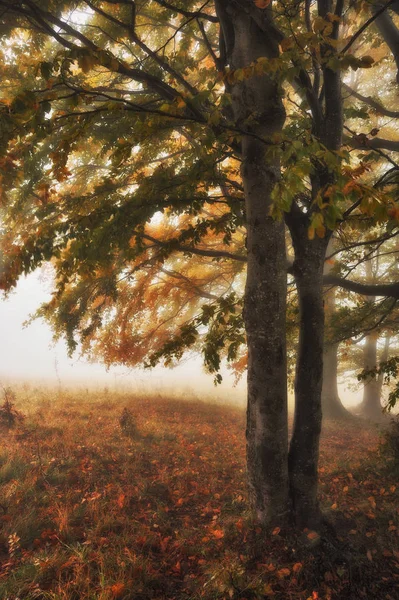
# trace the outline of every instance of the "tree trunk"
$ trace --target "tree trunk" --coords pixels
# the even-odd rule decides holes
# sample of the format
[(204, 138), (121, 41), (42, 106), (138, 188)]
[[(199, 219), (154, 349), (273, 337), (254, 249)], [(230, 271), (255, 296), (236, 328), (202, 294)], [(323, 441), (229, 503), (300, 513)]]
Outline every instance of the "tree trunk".
[[(348, 420), (354, 418), (352, 414), (343, 406), (339, 396), (337, 379), (338, 377), (338, 344), (333, 342), (334, 332), (329, 330), (329, 326), (334, 315), (335, 311), (335, 289), (330, 289), (325, 292), (324, 297), (324, 307), (326, 326), (325, 337), (323, 351), (323, 374), (322, 397), (322, 408), (323, 418), (338, 420)], [(328, 275), (332, 269), (327, 260), (324, 266), (324, 275)], [(331, 238), (327, 249), (328, 256), (334, 249), (333, 238)]]
[(323, 352), (323, 375), (322, 398), (322, 406), (323, 418), (338, 420), (349, 420), (354, 418), (352, 414), (344, 407), (339, 396), (337, 379), (338, 363), (338, 344), (330, 344), (325, 341)]
[(300, 321), (299, 343), (295, 383), (295, 412), (293, 432), (289, 450), (289, 463), (290, 491), (295, 521), (301, 527), (317, 528), (320, 521), (320, 512), (317, 498), (319, 445), (322, 419), (321, 400), (323, 365), (324, 323), (323, 288), (322, 283), (324, 263), (329, 234), (324, 239), (316, 238), (310, 241), (307, 236), (307, 215), (302, 215), (288, 222), (296, 224), (290, 228), (295, 252), (294, 272), (299, 299)]
[[(361, 416), (374, 420), (381, 420), (382, 416), (382, 409), (380, 400), (381, 392), (381, 388), (376, 375), (364, 381), (363, 399), (357, 410)], [(363, 354), (363, 370), (371, 370), (377, 368), (378, 363), (377, 352), (377, 346), (379, 335), (378, 330), (373, 330), (366, 336)], [(373, 261), (370, 259), (365, 261), (366, 276), (368, 283), (375, 283), (375, 273), (373, 273)], [(366, 301), (372, 305), (375, 301), (375, 297), (367, 297)], [(378, 252), (376, 258), (376, 270), (378, 273)]]
[[(282, 130), (285, 118), (280, 89), (276, 82), (266, 76), (256, 76), (232, 85), (232, 100), (236, 124), (249, 133), (242, 135), (242, 174), (245, 196), (248, 259), (244, 309), (244, 319), (247, 338), (248, 356), (247, 457), (250, 500), (259, 521), (266, 525), (282, 524), (287, 518), (289, 510), (289, 494), (287, 456), (288, 448), (286, 352), (286, 258), (284, 224), (269, 216), (272, 202), (271, 193), (280, 175), (279, 159), (268, 155), (272, 135)], [(216, 5), (220, 20), (231, 69), (240, 69), (254, 62), (258, 57), (278, 57), (278, 45), (271, 35), (267, 35), (250, 16), (232, 2), (219, 0)]]
[[(362, 416), (375, 420), (380, 420), (382, 416), (381, 397), (381, 386), (376, 375), (367, 379), (364, 384), (363, 399), (359, 407), (359, 411)], [(375, 330), (366, 336), (363, 355), (364, 359), (364, 369), (367, 370), (375, 369), (378, 363), (377, 356), (377, 351), (378, 333)]]

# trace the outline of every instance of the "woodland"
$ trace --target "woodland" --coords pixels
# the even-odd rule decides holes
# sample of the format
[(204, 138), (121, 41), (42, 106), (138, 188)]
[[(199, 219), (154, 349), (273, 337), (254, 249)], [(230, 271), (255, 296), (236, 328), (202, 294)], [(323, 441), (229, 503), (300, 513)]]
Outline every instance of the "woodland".
[[(68, 348), (110, 365), (174, 365), (187, 353), (201, 353), (206, 370), (219, 382), (221, 364), (247, 378), (246, 463), (248, 502), (256, 530), (317, 532), (333, 527), (320, 510), (319, 453), (322, 416), (345, 427), (360, 423), (386, 423), (397, 398), (399, 269), (398, 131), (399, 105), (399, 2), (343, 0), (205, 0), (0, 0), (1, 61), (0, 110), (0, 289), (9, 293), (22, 276), (48, 264), (54, 276), (53, 298), (36, 313), (50, 323), (57, 338), (65, 338)], [(336, 377), (364, 381), (364, 398), (353, 415), (340, 401)], [(295, 414), (290, 434), (286, 392), (291, 385), (295, 394)]]

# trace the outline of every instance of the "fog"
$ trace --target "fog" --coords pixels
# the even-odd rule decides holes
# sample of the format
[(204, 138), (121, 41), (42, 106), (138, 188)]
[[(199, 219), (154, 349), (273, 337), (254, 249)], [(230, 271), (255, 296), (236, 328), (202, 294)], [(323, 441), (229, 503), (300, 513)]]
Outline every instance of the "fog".
[(33, 381), (43, 384), (69, 386), (81, 385), (93, 387), (107, 387), (121, 389), (130, 388), (134, 391), (163, 392), (191, 396), (205, 396), (209, 398), (227, 399), (237, 402), (244, 402), (245, 394), (245, 386), (243, 381), (234, 387), (234, 377), (227, 371), (223, 372), (224, 382), (216, 388), (213, 383), (213, 376), (204, 373), (200, 358), (185, 359), (180, 367), (172, 369), (157, 367), (151, 370), (137, 369), (128, 369), (124, 367), (113, 367), (108, 370), (101, 364), (92, 364), (77, 354), (70, 358), (64, 341), (53, 342), (51, 329), (43, 319), (36, 319), (28, 324), (24, 324), (40, 305), (50, 297), (51, 281), (41, 272), (37, 272), (20, 280), (16, 289), (5, 300), (2, 296), (0, 303), (0, 381), (3, 385), (18, 381)]
[[(95, 388), (107, 386), (111, 389), (130, 389), (134, 392), (173, 394), (188, 397), (203, 397), (207, 399), (241, 403), (245, 404), (245, 377), (235, 386), (234, 378), (228, 370), (223, 371), (224, 382), (215, 388), (212, 376), (204, 372), (200, 357), (193, 357), (183, 360), (181, 365), (173, 369), (158, 367), (150, 370), (113, 367), (107, 370), (104, 365), (90, 363), (76, 353), (71, 359), (68, 355), (66, 345), (63, 339), (54, 344), (50, 327), (41, 319), (36, 319), (28, 324), (25, 323), (41, 304), (50, 298), (51, 280), (42, 272), (37, 272), (21, 279), (16, 289), (6, 299), (0, 298), (0, 384), (5, 385), (15, 382), (33, 381), (39, 384), (56, 385), (65, 387), (80, 386)], [(341, 398), (346, 406), (352, 406), (361, 401), (361, 390), (354, 391), (340, 385)], [(289, 400), (292, 407), (292, 392)]]

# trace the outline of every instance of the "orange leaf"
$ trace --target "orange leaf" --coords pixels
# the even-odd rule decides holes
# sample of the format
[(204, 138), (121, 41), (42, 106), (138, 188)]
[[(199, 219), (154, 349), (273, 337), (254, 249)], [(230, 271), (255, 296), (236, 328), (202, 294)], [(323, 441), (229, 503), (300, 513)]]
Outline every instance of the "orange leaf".
[(302, 568), (303, 567), (302, 563), (299, 562), (294, 564), (292, 569), (294, 573), (298, 573)]
[(125, 500), (125, 496), (122, 492), (122, 494), (120, 494), (117, 500), (118, 507), (122, 509), (124, 506)]
[(273, 530), (272, 535), (274, 536), (279, 534), (281, 530), (281, 528), (279, 527), (277, 527)]
[(315, 531), (311, 531), (307, 534), (307, 538), (310, 540), (315, 540), (319, 538), (319, 534)]
[(255, 5), (257, 8), (264, 9), (270, 4), (271, 0), (254, 0)]
[(223, 530), (222, 530), (217, 529), (212, 531), (212, 535), (217, 539), (220, 539), (224, 537), (224, 533)]
[(286, 568), (283, 568), (277, 571), (278, 578), (279, 577), (281, 578), (289, 576), (291, 572), (290, 573), (290, 569)]
[(125, 585), (122, 583), (117, 583), (113, 585), (112, 584), (111, 589), (112, 597), (115, 598), (120, 598), (125, 591)]
[(243, 518), (240, 518), (235, 524), (237, 529), (240, 531), (242, 531), (243, 527)]

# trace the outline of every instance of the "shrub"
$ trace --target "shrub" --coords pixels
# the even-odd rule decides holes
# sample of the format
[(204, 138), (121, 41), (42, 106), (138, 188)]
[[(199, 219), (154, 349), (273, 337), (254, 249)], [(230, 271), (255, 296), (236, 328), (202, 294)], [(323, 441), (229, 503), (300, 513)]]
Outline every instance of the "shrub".
[(383, 438), (383, 451), (389, 458), (393, 458), (396, 463), (399, 463), (399, 418), (394, 418), (391, 422), (390, 426), (388, 428), (385, 432)]
[(16, 397), (14, 392), (9, 388), (3, 388), (3, 398), (4, 402), (0, 407), (0, 424), (9, 427), (9, 428), (15, 426), (18, 421), (22, 421), (24, 417), (15, 407), (14, 405)]
[(121, 415), (119, 419), (119, 423), (123, 433), (130, 437), (138, 437), (139, 433), (136, 424), (135, 418), (131, 410), (125, 407), (123, 410)]

